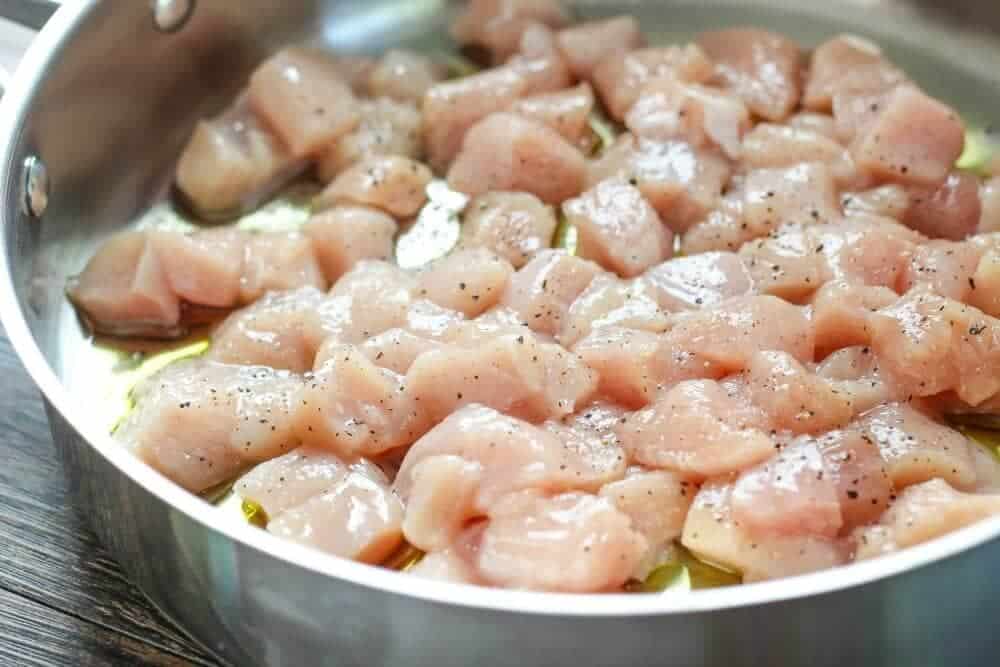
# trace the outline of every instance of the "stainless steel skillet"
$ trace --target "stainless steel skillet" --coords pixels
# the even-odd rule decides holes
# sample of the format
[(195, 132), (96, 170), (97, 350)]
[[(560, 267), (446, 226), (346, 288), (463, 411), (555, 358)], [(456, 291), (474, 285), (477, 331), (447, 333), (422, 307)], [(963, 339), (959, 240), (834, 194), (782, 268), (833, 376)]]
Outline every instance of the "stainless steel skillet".
[[(100, 241), (132, 220), (164, 192), (177, 154), (196, 119), (222, 108), (260, 57), (284, 42), (313, 38), (343, 49), (377, 52), (393, 44), (439, 49), (451, 3), (443, 0), (200, 0), (190, 13), (168, 1), (151, 3), (179, 23), (159, 28), (149, 1), (85, 0), (66, 4), (36, 39), (0, 105), (0, 308), (8, 334), (45, 399), (54, 437), (82, 511), (136, 582), (162, 609), (220, 657), (234, 664), (312, 665), (561, 665), (660, 664), (685, 665), (884, 664), (888, 665), (995, 664), (1000, 645), (993, 627), (1000, 614), (1000, 584), (992, 574), (1000, 560), (1000, 520), (981, 524), (891, 558), (777, 582), (673, 596), (567, 596), (497, 591), (433, 583), (313, 553), (226, 522), (204, 502), (176, 488), (117, 448), (92, 418), (93, 396), (70, 390), (67, 380), (87, 345), (62, 294), (65, 277), (78, 271)], [(958, 24), (925, 16), (908, 3), (886, 8), (871, 0), (830, 0), (820, 3), (779, 0), (687, 0), (598, 2), (572, 1), (584, 16), (634, 11), (653, 40), (682, 39), (705, 27), (751, 22), (791, 33), (807, 44), (844, 29), (873, 36), (931, 92), (954, 103), (975, 123), (985, 123), (1000, 106), (1000, 11), (991, 3), (950, 3), (975, 20)], [(25, 21), (45, 18), (40, 0), (0, 0), (0, 14)]]

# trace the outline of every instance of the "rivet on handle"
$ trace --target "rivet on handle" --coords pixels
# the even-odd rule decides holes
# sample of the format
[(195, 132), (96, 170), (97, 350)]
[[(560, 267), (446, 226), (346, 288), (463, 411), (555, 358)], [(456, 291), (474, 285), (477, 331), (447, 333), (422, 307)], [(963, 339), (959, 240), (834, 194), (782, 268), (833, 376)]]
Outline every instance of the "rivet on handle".
[(152, 8), (155, 26), (161, 31), (169, 33), (181, 29), (190, 18), (195, 8), (196, 0), (153, 0)]
[(42, 161), (36, 155), (25, 158), (22, 169), (22, 205), (24, 213), (37, 219), (42, 217), (49, 203), (49, 180), (47, 169)]

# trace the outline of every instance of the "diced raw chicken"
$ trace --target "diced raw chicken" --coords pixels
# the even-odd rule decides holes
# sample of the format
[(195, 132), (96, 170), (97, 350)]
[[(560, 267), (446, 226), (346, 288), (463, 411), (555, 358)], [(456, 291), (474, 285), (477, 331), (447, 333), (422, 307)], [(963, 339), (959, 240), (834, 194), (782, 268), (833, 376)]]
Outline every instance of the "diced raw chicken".
[[(330, 291), (330, 312), (340, 311), (344, 313), (344, 318), (334, 333), (346, 342), (362, 342), (370, 336), (395, 327), (406, 326), (416, 333), (427, 333), (412, 328), (410, 320), (414, 308), (413, 293), (416, 288), (416, 280), (412, 275), (393, 264), (376, 260), (362, 260), (340, 278)], [(422, 312), (420, 319), (427, 319), (426, 325), (432, 327), (451, 325), (454, 319), (446, 317), (444, 322), (438, 322), (440, 315), (447, 315), (439, 312)]]
[(439, 421), (462, 406), (477, 403), (533, 421), (570, 414), (593, 394), (597, 385), (597, 376), (576, 357), (557, 345), (541, 342), (529, 332), (496, 336), (473, 347), (453, 347), (426, 352), (414, 361), (406, 376), (406, 394), (419, 404), (420, 411)]
[(911, 259), (900, 279), (900, 292), (904, 293), (916, 285), (925, 285), (936, 294), (959, 301), (964, 301), (971, 295), (975, 281), (973, 277), (979, 264), (983, 252), (981, 248), (969, 243), (946, 241), (932, 241), (913, 249)]
[(968, 283), (970, 290), (967, 294), (966, 301), (971, 305), (981, 310), (992, 317), (1000, 317), (1000, 249), (989, 249), (984, 252), (977, 265), (974, 273)]
[(735, 252), (746, 242), (757, 236), (742, 219), (744, 199), (743, 187), (745, 179), (740, 175), (736, 175), (728, 190), (719, 202), (719, 207), (709, 212), (707, 216), (690, 227), (685, 231), (681, 241), (681, 250), (689, 256), (715, 251), (724, 251)]
[(396, 550), (402, 542), (403, 505), (392, 492), (384, 475), (376, 478), (351, 469), (325, 492), (279, 514), (268, 522), (267, 530), (277, 536), (339, 556), (372, 564), (381, 563)]
[(240, 288), (244, 267), (246, 235), (238, 230), (221, 228), (203, 230), (190, 234), (167, 231), (150, 231), (148, 237), (161, 263), (171, 290), (181, 299), (189, 303), (218, 308), (230, 308), (240, 303)]
[(856, 429), (831, 431), (816, 438), (815, 442), (822, 454), (824, 464), (822, 472), (823, 479), (833, 483), (839, 501), (842, 523), (841, 533), (845, 533), (860, 525), (868, 524), (877, 519), (895, 497), (895, 491), (878, 448), (871, 439)]
[(531, 194), (520, 192), (490, 192), (474, 198), (467, 206), (462, 223), (462, 244), (471, 247), (486, 247), (509, 261), (516, 268), (521, 268), (540, 250), (550, 247), (557, 223), (553, 209)]
[(976, 483), (976, 471), (969, 443), (965, 436), (953, 429), (937, 422), (905, 403), (890, 403), (875, 408), (864, 415), (854, 427), (877, 445), (885, 462), (886, 471), (892, 484), (897, 488), (901, 488), (936, 478), (940, 478), (959, 488), (970, 488)]
[(442, 68), (425, 55), (410, 50), (393, 49), (386, 52), (369, 74), (367, 84), (368, 94), (374, 98), (388, 98), (403, 102), (419, 104), (428, 90), (445, 76)]
[(375, 155), (396, 155), (418, 160), (423, 154), (421, 129), (422, 117), (415, 105), (384, 98), (369, 101), (365, 100), (359, 103), (361, 119), (357, 128), (328, 147), (317, 157), (317, 173), (321, 182), (328, 183), (346, 168), (367, 157)]
[(496, 308), (481, 316), (472, 320), (466, 320), (454, 323), (443, 330), (441, 338), (446, 342), (465, 347), (474, 347), (504, 335), (517, 335), (531, 331), (526, 324), (516, 312), (509, 308), (501, 306)]
[(661, 333), (669, 327), (665, 313), (660, 307), (649, 281), (644, 279), (622, 281), (608, 275), (601, 275), (592, 280), (590, 284), (571, 305), (561, 331), (557, 337), (561, 344), (569, 346), (593, 331), (599, 331), (609, 327), (622, 327), (656, 333)]
[(754, 352), (763, 350), (784, 351), (803, 363), (812, 361), (814, 352), (814, 331), (807, 310), (770, 296), (755, 296), (733, 298), (712, 309), (679, 313), (671, 316), (673, 327), (662, 335), (660, 357), (665, 381), (693, 378), (717, 378), (745, 369)]
[(443, 347), (444, 343), (411, 332), (401, 328), (393, 328), (365, 340), (360, 346), (360, 351), (376, 365), (402, 375), (407, 372), (415, 359), (425, 352)]
[(740, 158), (742, 137), (750, 126), (750, 116), (746, 106), (739, 97), (728, 92), (694, 84), (687, 84), (668, 77), (662, 77), (651, 81), (644, 86), (637, 101), (625, 116), (625, 125), (638, 137), (659, 141), (682, 140), (697, 147), (716, 146), (732, 159)]
[(497, 304), (503, 294), (514, 271), (512, 266), (505, 260), (486, 248), (476, 247), (456, 251), (437, 261), (421, 273), (418, 282), (418, 293), (432, 302), (446, 308), (461, 312), (470, 318), (476, 317)]
[(965, 402), (974, 406), (1000, 392), (1000, 322), (974, 308), (920, 289), (913, 289), (896, 303), (873, 314), (869, 320), (872, 333), (872, 345), (882, 362), (882, 369), (890, 380), (901, 390), (918, 397), (929, 396), (952, 389)]
[(748, 231), (755, 237), (763, 236), (784, 224), (795, 223), (804, 225), (839, 222), (841, 216), (832, 169), (823, 163), (805, 163), (793, 167), (782, 169), (760, 169), (749, 172), (746, 178), (742, 221), (748, 226)]
[(801, 93), (802, 55), (797, 43), (784, 36), (758, 28), (733, 28), (702, 33), (696, 42), (716, 65), (716, 76), (722, 83), (740, 96), (754, 114), (772, 122), (784, 120), (797, 107)]
[(832, 280), (842, 280), (863, 285), (895, 288), (906, 270), (906, 265), (916, 244), (923, 242), (923, 238), (893, 220), (866, 216), (854, 216), (838, 225), (820, 225), (812, 227), (809, 231), (826, 261), (828, 278)]
[(249, 237), (245, 245), (244, 271), (241, 282), (241, 298), (244, 303), (251, 303), (270, 291), (282, 291), (307, 286), (326, 289), (327, 283), (310, 239), (297, 231), (283, 234), (260, 234)]
[(572, 73), (579, 79), (589, 80), (592, 76), (594, 69), (604, 60), (627, 53), (646, 45), (637, 19), (629, 14), (616, 17), (581, 23), (561, 30), (557, 33), (557, 40), (560, 50), (569, 63)]
[(586, 180), (586, 162), (581, 152), (550, 127), (514, 114), (496, 112), (468, 129), (460, 152), (448, 171), (448, 183), (452, 189), (474, 196), (497, 190), (525, 191), (533, 194), (546, 203), (557, 204), (580, 193), (584, 188)]
[(786, 123), (788, 127), (804, 130), (818, 134), (837, 141), (839, 138), (833, 117), (824, 113), (816, 113), (803, 111), (790, 117)]
[(704, 560), (742, 573), (744, 583), (800, 574), (833, 567), (844, 562), (846, 554), (842, 553), (835, 541), (812, 535), (771, 535), (752, 532), (734, 518), (732, 506), (733, 484), (720, 480), (704, 484), (696, 496), (687, 516), (681, 540), (683, 545)]
[(306, 166), (303, 161), (294, 159), (282, 143), (264, 126), (242, 100), (218, 118), (199, 122), (179, 159), (176, 174), (176, 184), (186, 201), (198, 215), (210, 218), (229, 216), (251, 209), (271, 195)]
[(421, 462), (443, 456), (455, 457), (480, 467), (479, 486), (466, 509), (470, 515), (481, 516), (487, 512), (507, 494), (532, 488), (551, 494), (576, 489), (598, 488), (607, 481), (607, 462), (582, 449), (568, 446), (554, 433), (480, 405), (468, 405), (454, 412), (415, 443), (407, 452), (395, 481), (395, 490), (406, 503), (415, 494), (427, 494), (429, 490), (416, 488), (424, 483), (438, 483), (442, 479), (429, 476), (418, 477), (413, 474)]
[(639, 98), (640, 92), (649, 81), (665, 77), (671, 77), (684, 82), (705, 83), (714, 75), (714, 66), (702, 50), (695, 43), (684, 46), (677, 46), (646, 48), (616, 54), (602, 60), (592, 72), (591, 78), (611, 116), (620, 122)]
[(330, 54), (324, 53), (329, 59), (340, 75), (356, 95), (367, 95), (368, 76), (377, 63), (375, 59), (369, 56), (346, 54)]
[(582, 142), (588, 129), (588, 121), (594, 107), (595, 101), (593, 90), (587, 83), (582, 83), (574, 88), (527, 97), (513, 105), (512, 111), (550, 126), (566, 139), (577, 146)]
[(935, 188), (910, 188), (911, 205), (902, 220), (908, 226), (929, 237), (956, 240), (961, 240), (977, 232), (982, 212), (979, 191), (980, 180), (970, 173), (959, 171), (952, 171), (942, 185)]
[(795, 433), (819, 433), (846, 425), (857, 413), (850, 393), (839, 388), (837, 384), (809, 371), (799, 362), (785, 352), (764, 351), (756, 353), (751, 357), (747, 375), (750, 397), (753, 403), (764, 410), (777, 428), (790, 430)]
[(950, 532), (1000, 514), (1000, 495), (964, 493), (957, 491), (943, 479), (934, 479), (904, 490), (888, 511), (882, 516), (877, 525), (859, 529), (855, 536), (857, 543), (856, 558), (860, 560), (886, 554), (925, 542)]
[(512, 277), (500, 304), (511, 309), (534, 331), (554, 336), (563, 328), (571, 305), (588, 286), (594, 278), (602, 273), (601, 268), (592, 262), (569, 255), (563, 251), (547, 250), (539, 253)]
[(638, 188), (624, 180), (608, 179), (598, 184), (578, 197), (564, 202), (562, 209), (567, 221), (576, 226), (578, 237), (577, 251), (580, 257), (592, 260), (624, 277), (633, 277), (668, 258), (672, 255), (673, 233), (664, 227), (655, 211), (642, 195)]
[(876, 177), (903, 184), (936, 187), (944, 183), (963, 150), (965, 137), (963, 125), (957, 113), (942, 103), (929, 97), (913, 85), (900, 85), (889, 95), (873, 121), (859, 133), (851, 147), (852, 155), (858, 167), (867, 171)]
[(245, 466), (272, 458), (295, 448), (299, 443), (295, 429), (302, 407), (303, 382), (298, 376), (264, 367), (227, 365), (199, 360), (190, 360), (174, 364), (139, 384), (134, 390), (135, 408), (115, 433), (115, 437), (145, 462), (172, 481), (193, 492), (200, 492), (231, 478)]
[(599, 393), (619, 404), (635, 408), (642, 407), (654, 400), (658, 384), (657, 359), (660, 338), (657, 334), (645, 331), (615, 327), (607, 327), (594, 331), (574, 345), (573, 352), (581, 358), (584, 364), (595, 371), (599, 379), (598, 388)]
[(573, 85), (574, 80), (568, 64), (557, 46), (555, 33), (548, 27), (537, 23), (528, 26), (522, 35), (519, 53), (508, 61), (505, 67), (519, 74), (525, 81), (524, 95), (536, 95), (560, 91)]
[(849, 398), (853, 414), (858, 414), (893, 399), (893, 390), (881, 376), (878, 359), (868, 346), (855, 345), (837, 350), (826, 357), (816, 369), (817, 376), (829, 379), (839, 392)]
[(834, 280), (824, 284), (814, 295), (812, 301), (813, 310), (812, 317), (814, 327), (816, 349), (820, 356), (842, 347), (856, 345), (866, 345), (871, 342), (872, 329), (868, 321), (874, 312), (895, 302), (898, 297), (892, 290), (884, 287), (868, 287), (839, 280)]
[(69, 285), (68, 296), (80, 310), (88, 326), (96, 332), (118, 335), (137, 335), (171, 337), (182, 334), (180, 302), (172, 288), (158, 254), (146, 232), (127, 232), (115, 236), (104, 243), (89, 261), (81, 274)]
[(318, 261), (324, 276), (329, 283), (334, 283), (358, 262), (364, 260), (389, 260), (392, 256), (394, 239), (398, 226), (393, 218), (379, 210), (362, 206), (345, 205), (332, 208), (312, 216), (302, 229), (302, 233), (311, 240)]
[(424, 98), (422, 106), (424, 143), (431, 167), (438, 173), (444, 172), (462, 147), (464, 137), (470, 128), (491, 114), (508, 108), (526, 92), (527, 84), (523, 76), (511, 68), (497, 68), (474, 75), (437, 84), (428, 91)]
[(567, 493), (547, 498), (533, 491), (510, 495), (492, 508), (489, 521), (483, 533), (477, 561), (478, 572), (489, 583), (510, 588), (566, 592), (596, 592), (617, 590), (632, 576), (647, 548), (646, 540), (634, 529), (628, 516), (618, 510), (608, 499), (580, 493)]
[(398, 447), (410, 444), (424, 433), (428, 425), (424, 414), (417, 410), (406, 393), (402, 376), (375, 364), (355, 346), (328, 339), (317, 355), (315, 372), (307, 379), (303, 399), (306, 403), (299, 429), (302, 439), (306, 444), (328, 448), (345, 457), (374, 456)]
[(485, 48), (491, 53), (494, 63), (501, 63), (518, 50), (522, 35), (531, 23), (539, 23), (554, 28), (559, 28), (569, 23), (570, 16), (559, 0), (471, 0), (451, 25), (451, 35), (458, 43), (475, 45)]
[(301, 48), (288, 48), (271, 57), (258, 67), (251, 77), (248, 89), (248, 100), (251, 108), (271, 126), (297, 159), (313, 154), (353, 130), (360, 120), (357, 104), (351, 89), (341, 75), (334, 60), (318, 51)]
[(982, 233), (1000, 232), (1000, 176), (995, 176), (984, 181), (980, 187), (981, 215), (977, 232)]
[(734, 484), (731, 497), (731, 511), (734, 522), (751, 533), (793, 536), (808, 535), (829, 538), (835, 538), (843, 525), (843, 519), (836, 481), (815, 442), (808, 439), (803, 439), (794, 442), (776, 453), (769, 459), (741, 473)]
[(598, 400), (559, 421), (549, 420), (542, 425), (545, 429), (556, 436), (568, 450), (585, 462), (587, 473), (586, 478), (581, 478), (576, 488), (590, 492), (596, 492), (605, 485), (624, 478), (627, 466), (627, 456), (620, 443), (615, 429), (626, 411), (620, 406)]
[(472, 565), (465, 559), (460, 556), (452, 549), (443, 551), (428, 553), (418, 562), (406, 571), (410, 574), (435, 581), (476, 585), (481, 583)]
[(476, 508), (476, 497), (483, 480), (483, 469), (480, 463), (454, 455), (434, 455), (421, 460), (408, 470), (410, 489), (407, 497), (403, 533), (409, 543), (425, 551), (431, 552), (447, 550), (456, 539), (468, 521), (477, 517), (482, 512)]
[(671, 472), (659, 470), (648, 470), (636, 465), (628, 471), (624, 479), (607, 484), (600, 489), (599, 495), (611, 501), (617, 509), (631, 518), (633, 528), (645, 538), (650, 552), (655, 552), (680, 537), (687, 512), (693, 500), (695, 492), (690, 483)]
[(316, 198), (314, 205), (318, 210), (338, 204), (354, 204), (379, 208), (398, 218), (407, 218), (416, 215), (427, 201), (426, 188), (433, 178), (431, 170), (421, 163), (406, 157), (393, 155), (386, 156), (375, 155), (364, 158), (340, 173)]
[(701, 219), (719, 203), (720, 195), (730, 175), (730, 167), (727, 159), (713, 150), (696, 149), (687, 143), (678, 141), (661, 142), (636, 137), (626, 132), (597, 160), (590, 164), (588, 181), (591, 186), (605, 179), (618, 177), (633, 181), (658, 214), (663, 222), (676, 232), (682, 232)]
[(672, 311), (707, 308), (715, 306), (730, 298), (749, 295), (754, 286), (747, 268), (736, 254), (725, 252), (707, 252), (675, 258), (647, 271), (640, 280), (648, 285), (663, 310)]
[(842, 186), (853, 183), (858, 177), (848, 150), (833, 139), (811, 130), (761, 122), (743, 137), (741, 151), (743, 163), (750, 169), (763, 168), (780, 168), (791, 167), (804, 162), (819, 162), (829, 165), (838, 185)]
[(883, 59), (881, 50), (876, 44), (855, 35), (845, 34), (830, 39), (816, 47), (812, 53), (802, 101), (804, 107), (813, 110), (831, 112), (834, 94), (840, 91), (850, 74), (865, 66), (889, 66)]
[(858, 192), (845, 192), (840, 199), (846, 216), (865, 216), (870, 215), (902, 221), (911, 206), (911, 198), (909, 189), (899, 185), (890, 184)]
[(827, 276), (827, 266), (818, 241), (809, 234), (807, 229), (796, 226), (785, 226), (770, 236), (747, 242), (738, 252), (745, 265), (757, 292), (764, 294), (770, 294), (795, 303), (800, 303), (822, 285)]
[(731, 394), (723, 385), (711, 380), (692, 380), (679, 383), (663, 395), (650, 407), (629, 415), (618, 429), (621, 442), (634, 460), (646, 466), (674, 471), (685, 477), (699, 480), (740, 471), (766, 459), (774, 453), (776, 445), (765, 431), (771, 429), (766, 415), (739, 396)]

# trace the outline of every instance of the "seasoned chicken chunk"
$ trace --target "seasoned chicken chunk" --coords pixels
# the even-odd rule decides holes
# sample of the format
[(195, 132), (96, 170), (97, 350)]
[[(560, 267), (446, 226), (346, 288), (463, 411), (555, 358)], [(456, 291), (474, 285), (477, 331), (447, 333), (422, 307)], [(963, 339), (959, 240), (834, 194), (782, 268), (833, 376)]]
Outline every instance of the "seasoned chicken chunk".
[(312, 241), (313, 248), (325, 279), (332, 284), (361, 260), (389, 260), (392, 255), (394, 238), (399, 227), (393, 218), (379, 210), (362, 206), (344, 205), (332, 208), (312, 216), (302, 229), (302, 233)]
[(513, 276), (501, 301), (502, 306), (512, 309), (533, 331), (554, 336), (562, 329), (571, 305), (597, 275), (602, 273), (600, 268), (592, 262), (569, 255), (562, 251), (547, 250), (539, 253)]
[(750, 295), (754, 284), (745, 265), (736, 254), (725, 252), (707, 252), (672, 259), (649, 270), (639, 279), (649, 287), (650, 291), (663, 310), (672, 311), (707, 308), (715, 306), (730, 298)]
[(643, 407), (654, 399), (658, 384), (657, 354), (659, 347), (659, 336), (651, 332), (617, 327), (607, 327), (593, 332), (575, 344), (572, 350), (587, 366), (595, 371), (599, 379), (598, 390), (601, 394), (622, 405), (633, 407)]
[(593, 91), (589, 84), (583, 83), (573, 88), (526, 97), (512, 106), (511, 110), (517, 113), (550, 126), (571, 143), (578, 145), (582, 143), (587, 132), (589, 119), (594, 107), (595, 100)]
[(451, 34), (459, 43), (481, 46), (489, 51), (495, 64), (503, 62), (517, 51), (523, 32), (533, 23), (538, 23), (554, 28), (559, 28), (569, 23), (571, 17), (560, 0), (470, 0), (451, 25)]
[(152, 244), (161, 263), (171, 290), (185, 302), (217, 308), (231, 308), (240, 302), (247, 239), (246, 234), (238, 230), (221, 228), (203, 230), (190, 234), (162, 231), (152, 231), (148, 233), (148, 242)]
[(241, 282), (241, 300), (245, 303), (251, 303), (270, 291), (281, 291), (307, 286), (325, 290), (328, 284), (318, 261), (312, 240), (298, 232), (290, 232), (283, 234), (259, 234), (249, 237), (245, 246), (244, 270)]
[(577, 24), (571, 27), (564, 28), (557, 33), (558, 46), (569, 64), (573, 75), (579, 79), (587, 80), (591, 78), (595, 68), (604, 60), (623, 54), (645, 46), (645, 41), (638, 22), (634, 16), (622, 15), (611, 18), (596, 20)]
[(814, 49), (811, 55), (809, 71), (806, 80), (802, 102), (805, 107), (812, 110), (831, 112), (834, 94), (840, 91), (860, 69), (868, 66), (891, 67), (884, 59), (880, 48), (875, 44), (859, 36), (848, 34), (843, 34), (827, 40)]
[(952, 171), (947, 177), (944, 182), (935, 188), (913, 187), (908, 190), (911, 204), (901, 220), (909, 227), (929, 237), (956, 240), (962, 240), (977, 232), (982, 212), (979, 189), (981, 184), (977, 177), (966, 172)]
[(391, 49), (384, 54), (368, 75), (367, 86), (369, 95), (374, 98), (387, 98), (403, 102), (419, 104), (428, 90), (445, 76), (444, 68), (435, 63), (428, 56), (412, 51), (400, 49)]
[(420, 276), (417, 289), (421, 296), (443, 307), (461, 312), (469, 318), (473, 318), (487, 311), (499, 302), (513, 273), (513, 268), (507, 261), (485, 248), (478, 247), (458, 250), (432, 264)]
[(359, 103), (360, 121), (356, 129), (324, 149), (317, 159), (317, 174), (321, 182), (329, 183), (340, 173), (355, 163), (373, 155), (396, 155), (413, 159), (421, 159), (423, 152), (421, 129), (422, 117), (415, 105), (384, 98), (365, 100)]
[(540, 251), (551, 246), (557, 223), (553, 209), (531, 194), (520, 192), (489, 192), (473, 199), (468, 205), (463, 219), (461, 243), (466, 246), (488, 248), (511, 263), (513, 267), (519, 269)]
[(571, 304), (561, 331), (556, 338), (561, 344), (569, 346), (593, 331), (600, 331), (612, 327), (618, 327), (660, 333), (668, 329), (668, 321), (664, 310), (660, 308), (656, 294), (649, 281), (641, 278), (629, 281), (623, 281), (609, 275), (602, 275), (593, 279), (588, 286)]
[(365, 158), (340, 173), (318, 196), (313, 205), (320, 210), (338, 204), (352, 204), (379, 208), (398, 218), (407, 218), (416, 215), (427, 200), (426, 188), (434, 177), (428, 167), (412, 159), (396, 155), (385, 156), (374, 155)]

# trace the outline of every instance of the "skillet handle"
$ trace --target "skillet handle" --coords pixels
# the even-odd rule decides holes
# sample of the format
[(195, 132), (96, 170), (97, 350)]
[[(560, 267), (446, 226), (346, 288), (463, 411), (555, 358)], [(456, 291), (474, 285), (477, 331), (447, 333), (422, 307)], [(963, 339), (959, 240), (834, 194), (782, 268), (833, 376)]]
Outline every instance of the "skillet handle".
[(37, 31), (41, 29), (45, 23), (59, 7), (59, 3), (53, 0), (5, 0), (0, 6), (0, 18), (5, 19)]

